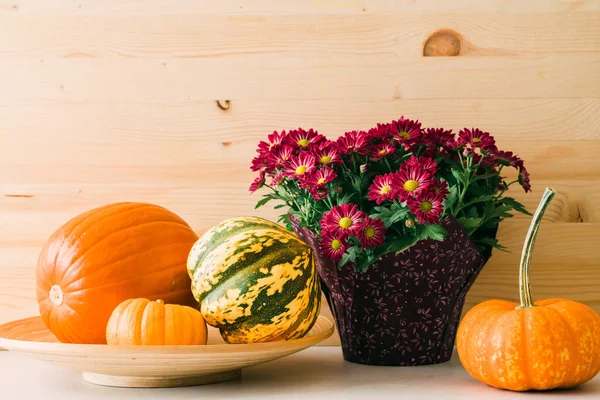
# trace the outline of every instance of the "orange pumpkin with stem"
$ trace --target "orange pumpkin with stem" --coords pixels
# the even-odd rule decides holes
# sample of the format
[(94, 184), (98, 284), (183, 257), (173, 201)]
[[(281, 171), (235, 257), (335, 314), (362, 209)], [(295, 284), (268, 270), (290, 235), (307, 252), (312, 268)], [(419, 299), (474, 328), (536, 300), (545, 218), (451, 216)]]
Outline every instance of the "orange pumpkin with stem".
[(108, 345), (205, 345), (207, 341), (207, 329), (206, 324), (200, 312), (190, 307), (170, 304), (166, 304), (161, 300), (151, 301), (144, 298), (126, 300), (116, 307), (109, 320), (106, 330), (106, 339)]
[(564, 299), (549, 299), (532, 302), (529, 270), (532, 251), (542, 217), (554, 194), (552, 188), (546, 190), (534, 216), (526, 238), (520, 265), (520, 304), (499, 300), (490, 300), (477, 305), (466, 314), (457, 332), (457, 349), (460, 360), (464, 367), (473, 377), (493, 387), (517, 391), (554, 389), (575, 387), (592, 379), (600, 370), (600, 316), (592, 309), (581, 303)]
[(169, 303), (188, 305), (196, 304), (190, 288), (191, 282), (186, 269), (187, 255), (198, 237), (186, 222), (165, 208), (152, 204), (124, 202), (111, 204), (91, 210), (72, 219), (58, 229), (49, 239), (40, 254), (37, 266), (37, 297), (40, 313), (46, 326), (61, 342), (98, 344), (106, 341), (105, 329), (108, 320), (116, 306), (126, 299), (141, 297), (152, 299), (160, 298)]

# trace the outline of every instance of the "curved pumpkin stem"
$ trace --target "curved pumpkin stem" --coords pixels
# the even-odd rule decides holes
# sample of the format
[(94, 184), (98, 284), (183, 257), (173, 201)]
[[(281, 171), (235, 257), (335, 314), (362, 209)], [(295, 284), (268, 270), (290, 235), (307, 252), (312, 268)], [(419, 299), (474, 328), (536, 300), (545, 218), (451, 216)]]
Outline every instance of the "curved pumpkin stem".
[(520, 263), (520, 275), (519, 279), (520, 295), (520, 304), (519, 308), (533, 307), (534, 304), (531, 298), (530, 275), (530, 264), (533, 247), (535, 243), (540, 225), (544, 214), (555, 194), (554, 190), (550, 188), (546, 188), (536, 211), (533, 217), (525, 240)]

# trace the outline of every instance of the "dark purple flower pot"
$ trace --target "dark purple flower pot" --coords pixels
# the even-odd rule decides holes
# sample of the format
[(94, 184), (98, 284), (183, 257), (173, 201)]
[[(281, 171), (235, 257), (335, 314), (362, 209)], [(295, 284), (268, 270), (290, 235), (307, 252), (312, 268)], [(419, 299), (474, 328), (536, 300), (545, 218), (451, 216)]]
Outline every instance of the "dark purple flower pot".
[(466, 294), (489, 257), (479, 252), (469, 237), (454, 219), (449, 218), (442, 223), (449, 232), (444, 241), (424, 240), (398, 255), (388, 254), (375, 263), (364, 273), (356, 272), (353, 266), (349, 264), (340, 269), (321, 253), (317, 236), (311, 231), (292, 222), (295, 233), (313, 248), (317, 268), (323, 284), (322, 288), (336, 322), (342, 345), (344, 358), (351, 362), (373, 365), (402, 366), (433, 364), (445, 362), (451, 358), (455, 337)]

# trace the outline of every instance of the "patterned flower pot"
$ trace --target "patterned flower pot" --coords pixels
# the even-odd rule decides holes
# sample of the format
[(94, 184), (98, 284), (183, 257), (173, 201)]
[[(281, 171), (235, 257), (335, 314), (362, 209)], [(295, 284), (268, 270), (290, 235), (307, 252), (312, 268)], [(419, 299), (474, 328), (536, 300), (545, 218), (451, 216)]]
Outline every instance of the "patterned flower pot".
[(362, 364), (403, 366), (433, 364), (445, 362), (451, 358), (456, 333), (466, 294), (491, 254), (481, 254), (460, 225), (453, 219), (449, 218), (442, 223), (449, 232), (444, 241), (424, 240), (400, 254), (388, 254), (370, 266), (366, 273), (356, 272), (351, 264), (337, 270), (335, 264), (321, 253), (316, 235), (308, 229), (299, 227), (292, 221), (295, 233), (313, 248), (316, 265), (323, 283), (322, 287), (335, 320), (341, 340), (344, 358), (348, 361)]

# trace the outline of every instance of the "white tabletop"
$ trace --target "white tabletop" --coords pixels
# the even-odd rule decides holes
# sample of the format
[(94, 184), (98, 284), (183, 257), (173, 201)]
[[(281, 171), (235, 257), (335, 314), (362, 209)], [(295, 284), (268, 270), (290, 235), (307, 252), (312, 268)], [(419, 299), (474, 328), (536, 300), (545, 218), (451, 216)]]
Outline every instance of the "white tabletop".
[[(97, 386), (83, 381), (80, 373), (4, 351), (0, 351), (0, 400), (39, 399), (81, 400), (96, 399), (142, 400), (147, 399), (194, 400), (217, 399), (359, 399), (363, 400), (378, 399), (471, 399), (486, 400), (522, 398), (527, 395), (494, 389), (472, 379), (461, 366), (456, 354), (451, 362), (439, 365), (418, 367), (379, 367), (354, 364), (343, 361), (340, 347), (315, 347), (279, 360), (243, 370), (242, 378), (236, 381), (203, 386), (162, 389), (126, 389)], [(542, 399), (600, 399), (600, 375), (592, 381), (574, 390), (547, 392), (542, 395)]]

